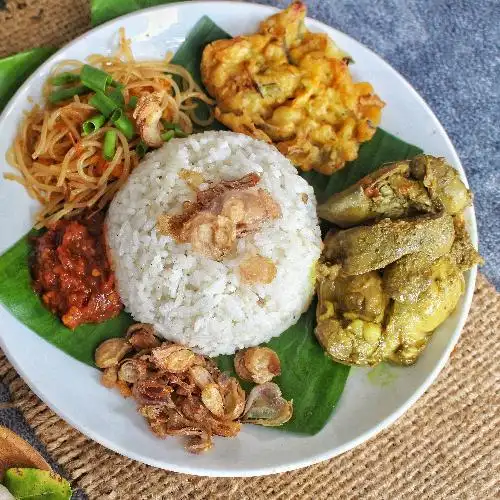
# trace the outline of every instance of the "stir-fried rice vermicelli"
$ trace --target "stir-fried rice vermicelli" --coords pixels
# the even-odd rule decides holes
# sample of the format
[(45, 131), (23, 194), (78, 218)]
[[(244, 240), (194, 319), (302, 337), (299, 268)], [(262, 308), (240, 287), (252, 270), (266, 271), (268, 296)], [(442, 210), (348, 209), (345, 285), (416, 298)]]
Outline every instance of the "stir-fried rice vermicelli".
[[(48, 99), (45, 108), (37, 105), (26, 115), (13, 145), (7, 155), (8, 162), (17, 169), (20, 173), (9, 173), (4, 176), (25, 186), (31, 196), (41, 202), (43, 206), (36, 219), (36, 227), (46, 226), (64, 217), (75, 216), (85, 211), (93, 212), (104, 208), (123, 184), (140, 159), (140, 152), (135, 150), (142, 138), (137, 134), (130, 140), (108, 120), (101, 128), (88, 135), (82, 135), (82, 124), (100, 111), (88, 103), (93, 93), (75, 96), (71, 99), (52, 105)], [(113, 56), (93, 55), (87, 58), (89, 64), (110, 74), (115, 84), (119, 85), (123, 96), (125, 114), (134, 123), (133, 108), (129, 103), (154, 92), (163, 92), (162, 107), (162, 119), (177, 125), (187, 135), (193, 131), (193, 124), (207, 127), (213, 120), (212, 114), (205, 120), (195, 115), (199, 100), (209, 104), (214, 104), (199, 87), (184, 67), (170, 63), (173, 56), (170, 52), (163, 60), (135, 60), (123, 29), (120, 29), (119, 51)], [(84, 64), (77, 60), (65, 60), (54, 67), (51, 78), (64, 72), (79, 73)], [(112, 129), (117, 133), (116, 147), (112, 160), (106, 161), (103, 155), (103, 144), (106, 133)], [(54, 89), (50, 77), (44, 87), (44, 94), (47, 98)]]

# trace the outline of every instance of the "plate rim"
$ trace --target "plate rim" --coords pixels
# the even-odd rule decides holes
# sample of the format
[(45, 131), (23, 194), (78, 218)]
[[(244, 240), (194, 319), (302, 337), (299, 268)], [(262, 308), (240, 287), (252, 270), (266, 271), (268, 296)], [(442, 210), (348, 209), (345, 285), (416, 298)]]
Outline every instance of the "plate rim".
[[(403, 404), (376, 425), (353, 439), (326, 452), (313, 454), (306, 458), (279, 466), (258, 468), (250, 470), (224, 471), (202, 467), (197, 468), (193, 460), (193, 466), (172, 465), (166, 466), (163, 462), (143, 456), (125, 449), (117, 445), (98, 434), (84, 424), (78, 423), (65, 411), (45, 400), (43, 392), (26, 374), (24, 370), (10, 354), (0, 334), (0, 345), (11, 364), (34, 393), (63, 420), (92, 440), (117, 453), (142, 463), (166, 470), (198, 476), (215, 477), (257, 477), (300, 469), (338, 456), (362, 444), (390, 426), (412, 407), (415, 403), (433, 383), (448, 361), (451, 353), (457, 343), (469, 314), (477, 276), (477, 265), (470, 270), (468, 284), (463, 297), (463, 305), (454, 332), (434, 369), (429, 372), (421, 384)], [(246, 9), (257, 10), (268, 16), (282, 9), (272, 6), (233, 0), (193, 0), (169, 3), (138, 10), (112, 19), (89, 29), (60, 48), (46, 60), (27, 78), (10, 99), (0, 115), (0, 125), (4, 122), (14, 106), (18, 96), (36, 80), (39, 72), (50, 68), (60, 53), (85, 38), (118, 22), (138, 16), (145, 12), (166, 11), (183, 6), (200, 7), (200, 17), (206, 15), (204, 6), (222, 6), (229, 3), (237, 4)], [(331, 26), (310, 17), (305, 17), (308, 23), (324, 32), (332, 30), (345, 36), (352, 42), (361, 46), (377, 59), (377, 62), (388, 67), (432, 118), (439, 134), (453, 154), (453, 163), (458, 166), (462, 179), (469, 188), (465, 172), (457, 152), (445, 129), (431, 108), (404, 76), (373, 50), (351, 36)], [(473, 245), (477, 249), (478, 243), (477, 224), (474, 205), (468, 208), (468, 228)]]

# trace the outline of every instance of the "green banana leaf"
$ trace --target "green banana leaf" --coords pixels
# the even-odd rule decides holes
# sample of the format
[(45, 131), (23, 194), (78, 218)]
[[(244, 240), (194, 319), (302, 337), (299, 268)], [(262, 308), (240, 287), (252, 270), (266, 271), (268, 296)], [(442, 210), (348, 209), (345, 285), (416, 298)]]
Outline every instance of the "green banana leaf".
[(56, 51), (52, 48), (37, 48), (31, 50), (7, 57), (0, 60), (0, 112), (18, 88), (35, 69), (51, 55)]
[[(276, 379), (286, 399), (294, 399), (294, 417), (279, 429), (308, 434), (314, 434), (321, 430), (328, 420), (342, 393), (349, 371), (349, 367), (333, 362), (326, 356), (314, 337), (315, 309), (314, 303), (294, 326), (267, 344), (278, 353), (282, 366), (282, 375)], [(82, 325), (73, 332), (64, 327), (61, 322), (43, 307), (38, 297), (32, 290), (28, 262), (30, 243), (28, 234), (0, 257), (0, 301), (11, 313), (32, 330), (57, 347), (80, 361), (93, 366), (93, 354), (97, 345), (105, 339), (122, 335), (132, 320), (125, 312), (115, 319), (97, 325)], [(419, 148), (408, 144), (379, 129), (373, 139), (361, 147), (358, 159), (330, 177), (313, 172), (302, 174), (313, 186), (320, 201), (332, 193), (343, 189), (385, 162), (410, 158), (421, 152)], [(199, 21), (176, 54), (174, 61), (188, 68), (200, 84), (199, 65), (203, 46), (216, 39), (230, 37), (205, 16)], [(221, 369), (233, 372), (233, 356), (220, 356), (217, 360)], [(94, 1), (93, 5), (100, 5), (104, 2)], [(105, 2), (111, 6), (119, 2)], [(223, 127), (219, 124), (214, 124), (218, 129)], [(103, 17), (97, 17), (99, 23)]]

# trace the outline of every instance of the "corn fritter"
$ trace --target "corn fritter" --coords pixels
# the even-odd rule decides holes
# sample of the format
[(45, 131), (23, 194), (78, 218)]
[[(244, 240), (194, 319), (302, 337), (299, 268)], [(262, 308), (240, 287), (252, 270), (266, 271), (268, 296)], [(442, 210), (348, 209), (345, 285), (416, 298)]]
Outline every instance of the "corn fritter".
[(204, 85), (217, 102), (215, 113), (217, 119), (232, 130), (272, 143), (298, 167), (305, 171), (313, 169), (329, 175), (357, 157), (360, 144), (372, 138), (381, 119), (381, 110), (384, 104), (368, 82), (354, 83), (348, 67), (351, 59), (330, 40), (326, 34), (309, 32), (304, 23), (306, 8), (302, 2), (297, 2), (262, 22), (257, 34), (216, 41), (206, 47), (203, 54), (201, 68)]

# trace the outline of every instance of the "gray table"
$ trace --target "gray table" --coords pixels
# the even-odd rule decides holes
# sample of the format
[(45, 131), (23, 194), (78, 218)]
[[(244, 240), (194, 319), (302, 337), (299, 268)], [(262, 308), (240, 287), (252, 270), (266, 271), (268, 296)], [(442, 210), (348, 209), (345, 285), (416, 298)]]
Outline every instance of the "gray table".
[[(500, 29), (500, 0), (306, 0), (310, 16), (350, 35), (376, 52), (409, 80), (431, 107), (447, 131), (458, 152), (475, 195), (475, 208), (478, 221), (480, 250), (487, 262), (481, 271), (500, 289)], [(259, 2), (284, 8), (289, 1), (259, 0)]]
[[(482, 270), (500, 290), (500, 254), (499, 249), (500, 221), (500, 126), (499, 72), (500, 50), (500, 0), (355, 0), (308, 0), (309, 15), (347, 33), (377, 52), (409, 80), (429, 104), (448, 132), (460, 156), (475, 194), (475, 203), (480, 235), (480, 250), (487, 263)], [(45, 454), (44, 450), (18, 412), (12, 409), (0, 411), (0, 423), (5, 424), (26, 438)], [(260, 1), (283, 8), (289, 3), (273, 0)], [(0, 402), (8, 399), (8, 392), (0, 384)], [(80, 491), (76, 497), (84, 498)]]

